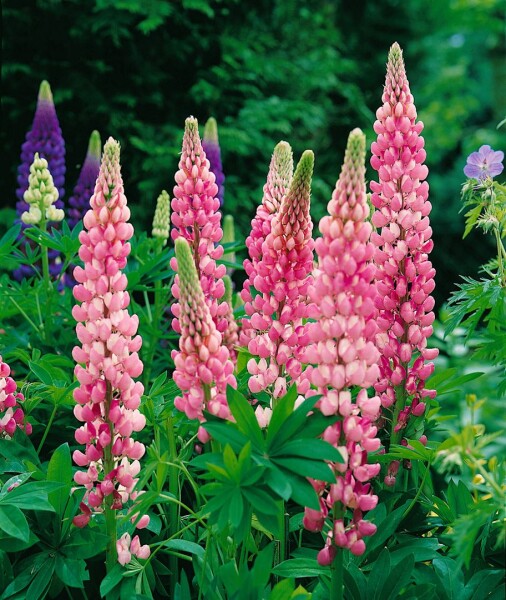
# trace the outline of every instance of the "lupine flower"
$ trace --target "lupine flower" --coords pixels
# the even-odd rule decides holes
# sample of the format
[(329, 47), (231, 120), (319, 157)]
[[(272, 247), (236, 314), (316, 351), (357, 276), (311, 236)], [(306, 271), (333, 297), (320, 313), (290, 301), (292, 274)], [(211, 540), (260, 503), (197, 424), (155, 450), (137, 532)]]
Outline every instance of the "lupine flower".
[[(322, 237), (317, 238), (315, 246), (319, 261), (309, 291), (310, 305), (308, 315), (315, 320), (307, 325), (309, 344), (304, 354), (305, 361), (310, 364), (304, 373), (321, 397), (316, 406), (326, 415), (339, 415), (340, 420), (326, 430), (322, 437), (339, 449), (345, 462), (333, 465), (337, 482), (329, 487), (322, 482), (312, 482), (320, 496), (321, 511), (305, 508), (304, 526), (311, 531), (321, 531), (330, 509), (340, 506), (341, 518), (335, 519), (324, 548), (318, 555), (319, 564), (329, 564), (335, 555), (335, 546), (349, 548), (353, 554), (362, 554), (365, 548), (362, 537), (373, 532), (375, 528), (362, 519), (363, 513), (377, 502), (367, 482), (379, 472), (380, 464), (368, 464), (367, 452), (378, 449), (380, 442), (376, 437), (377, 429), (373, 424), (379, 413), (380, 401), (378, 397), (368, 398), (366, 389), (377, 382), (379, 353), (374, 344), (376, 310), (374, 304), (376, 293), (373, 283), (374, 267), (371, 261), (375, 249), (369, 238), (373, 228), (367, 219), (369, 214), (365, 185), (365, 137), (359, 128), (349, 134), (343, 167), (331, 200), (328, 205), (329, 214), (321, 219), (319, 226)], [(350, 391), (355, 385), (362, 388), (354, 401)], [(353, 510), (353, 518), (345, 523), (346, 508)]]
[(238, 344), (238, 326), (233, 314), (232, 286), (233, 286), (231, 278), (227, 275), (224, 276), (225, 291), (224, 300), (228, 304), (229, 309), (225, 316), (228, 322), (228, 326), (223, 335), (223, 342), (229, 350), (231, 359), (235, 364), (237, 353), (236, 348)]
[[(171, 355), (175, 365), (173, 379), (183, 393), (175, 399), (175, 407), (184, 412), (191, 419), (204, 420), (203, 413), (204, 409), (224, 419), (229, 419), (230, 413), (226, 397), (226, 386), (230, 385), (235, 388), (236, 382), (233, 373), (234, 368), (228, 349), (223, 343), (223, 336), (216, 328), (202, 290), (189, 244), (184, 238), (180, 237), (175, 242), (177, 278), (174, 288), (174, 295), (178, 297), (179, 303), (173, 306), (174, 319), (173, 328), (180, 333), (179, 350), (173, 350)], [(198, 435), (205, 441), (205, 433), (201, 430)]]
[(215, 176), (215, 181), (218, 188), (217, 196), (219, 200), (220, 207), (222, 207), (224, 203), (224, 184), (225, 178), (222, 165), (220, 144), (219, 144), (217, 124), (216, 120), (211, 116), (207, 121), (204, 130), (204, 136), (202, 141), (202, 145), (210, 165), (210, 169)]
[(35, 153), (47, 160), (58, 194), (59, 199), (55, 208), (63, 209), (65, 166), (65, 146), (55, 109), (52, 93), (48, 81), (42, 81), (39, 90), (37, 106), (31, 130), (26, 135), (26, 141), (22, 144), (21, 163), (18, 168), (18, 187), (16, 194), (18, 198), (17, 211), (19, 216), (29, 208), (22, 197), (28, 187), (28, 175)]
[[(243, 288), (240, 297), (244, 302), (251, 301), (253, 281), (258, 274), (258, 265), (262, 257), (262, 246), (271, 229), (271, 222), (273, 217), (279, 209), (282, 201), (288, 191), (293, 175), (293, 157), (291, 147), (287, 142), (281, 141), (276, 145), (271, 159), (266, 183), (263, 188), (263, 197), (262, 202), (258, 207), (255, 216), (251, 222), (251, 232), (246, 241), (249, 257), (243, 263), (247, 277), (243, 284)], [(254, 334), (249, 318), (241, 321), (240, 346), (246, 347)]]
[(17, 384), (10, 376), (11, 371), (9, 365), (3, 361), (0, 355), (0, 439), (11, 439), (14, 435), (17, 429), (24, 430), (27, 435), (31, 435), (32, 429), (31, 424), (25, 420), (25, 415), (20, 405), (24, 400), (23, 394), (17, 391)]
[(429, 171), (424, 164), (426, 156), (422, 131), (423, 123), (416, 120), (417, 114), (406, 76), (402, 52), (396, 42), (390, 49), (382, 106), (378, 109), (374, 129), (378, 136), (371, 148), (372, 153), (371, 164), (379, 175), (379, 182), (371, 181), (371, 201), (376, 209), (371, 221), (378, 229), (371, 238), (376, 247), (374, 258), (377, 269), (376, 276), (378, 293), (376, 304), (379, 311), (376, 344), (381, 353), (379, 382), (374, 386), (385, 408), (393, 407), (391, 444), (398, 442), (411, 414), (418, 416), (424, 415), (426, 398), (435, 398), (436, 391), (425, 389), (425, 381), (433, 371), (434, 365), (428, 361), (436, 357), (439, 351), (427, 348), (427, 340), (432, 333), (434, 298), (430, 295), (435, 287), (434, 279), (435, 271), (427, 257), (433, 247), (429, 215), (432, 206), (428, 200), (429, 186), (425, 180)]
[(150, 549), (148, 545), (140, 545), (140, 541), (137, 535), (132, 538), (129, 533), (125, 533), (117, 540), (116, 544), (118, 559), (118, 561), (122, 566), (132, 561), (132, 554), (138, 558), (145, 559), (150, 556)]
[(477, 152), (473, 152), (468, 156), (466, 165), (464, 168), (464, 172), (467, 177), (479, 180), (483, 180), (488, 177), (492, 178), (498, 175), (503, 171), (504, 167), (502, 163), (504, 159), (504, 152), (500, 151), (495, 151), (488, 145), (482, 145)]
[[(174, 197), (171, 204), (172, 209), (171, 218), (173, 226), (171, 236), (173, 240), (183, 237), (189, 243), (206, 302), (217, 330), (223, 334), (228, 325), (225, 315), (229, 309), (226, 303), (220, 301), (225, 291), (222, 279), (226, 272), (226, 267), (222, 265), (217, 266), (215, 262), (223, 256), (223, 246), (219, 243), (223, 235), (220, 225), (221, 215), (219, 211), (218, 189), (198, 133), (198, 121), (190, 116), (186, 121), (179, 169), (175, 176)], [(172, 269), (177, 270), (176, 261), (174, 257), (171, 262)], [(179, 334), (178, 325), (176, 320), (175, 327)], [(177, 283), (175, 289), (177, 294)]]
[(152, 226), (152, 237), (159, 239), (161, 243), (165, 246), (169, 237), (170, 227), (170, 198), (168, 194), (164, 189), (158, 197)]
[[(267, 389), (273, 399), (281, 398), (286, 392), (289, 379), (294, 382), (299, 378), (302, 370), (299, 354), (300, 347), (305, 345), (303, 319), (307, 318), (307, 291), (311, 281), (310, 273), (313, 265), (313, 255), (312, 224), (309, 213), (311, 180), (315, 155), (310, 151), (305, 151), (300, 160), (289, 189), (271, 223), (270, 231), (262, 246), (262, 255), (256, 267), (257, 274), (251, 282), (257, 293), (253, 299), (250, 290), (243, 290), (243, 297), (251, 328), (251, 337), (247, 348), (254, 357), (248, 363), (248, 371), (251, 376), (247, 385), (253, 394)], [(309, 388), (307, 380), (298, 387), (301, 395)]]
[[(76, 403), (74, 413), (77, 419), (85, 424), (75, 432), (76, 442), (85, 445), (85, 451), (76, 450), (73, 455), (74, 463), (86, 469), (75, 472), (74, 480), (87, 489), (82, 514), (74, 520), (74, 524), (81, 527), (88, 522), (93, 512), (101, 511), (106, 507), (120, 510), (128, 500), (134, 501), (141, 492), (134, 491), (140, 469), (139, 460), (145, 452), (144, 445), (131, 437), (132, 433), (142, 430), (146, 419), (138, 410), (144, 389), (142, 383), (133, 381), (142, 373), (143, 365), (138, 355), (143, 339), (136, 334), (139, 321), (137, 315), (130, 316), (127, 309), (130, 302), (126, 276), (122, 271), (126, 265), (130, 247), (128, 240), (133, 236), (133, 226), (127, 222), (130, 214), (124, 193), (119, 160), (120, 150), (118, 142), (110, 138), (105, 144), (100, 171), (90, 203), (91, 208), (83, 218), (84, 229), (79, 235), (81, 246), (79, 253), (85, 268), (75, 267), (74, 274), (77, 284), (73, 289), (73, 296), (82, 304), (74, 306), (72, 313), (78, 323), (76, 329), (77, 336), (82, 345), (73, 348), (73, 356), (77, 363), (75, 374), (80, 386), (73, 392)], [(144, 517), (137, 525), (145, 526), (148, 517)], [(136, 520), (137, 516), (134, 510), (131, 519)]]
[(64, 210), (56, 208), (56, 204), (58, 197), (58, 191), (54, 185), (52, 176), (48, 168), (48, 162), (43, 158), (39, 158), (38, 153), (35, 153), (33, 162), (30, 168), (29, 183), (28, 188), (24, 194), (24, 199), (29, 209), (21, 214), (21, 219), (24, 224), (34, 225), (51, 221), (60, 222), (64, 217)]
[(79, 175), (73, 194), (68, 201), (68, 225), (72, 229), (81, 221), (88, 210), (90, 206), (90, 199), (93, 193), (95, 185), (99, 172), (101, 156), (101, 139), (98, 131), (93, 131), (90, 137), (86, 156)]

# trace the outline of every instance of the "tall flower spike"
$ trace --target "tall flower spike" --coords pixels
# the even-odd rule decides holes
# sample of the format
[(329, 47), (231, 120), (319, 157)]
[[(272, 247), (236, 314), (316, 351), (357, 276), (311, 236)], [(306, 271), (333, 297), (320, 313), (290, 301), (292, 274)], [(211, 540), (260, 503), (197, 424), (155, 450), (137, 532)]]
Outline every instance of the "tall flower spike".
[[(379, 180), (371, 182), (371, 201), (376, 209), (372, 221), (378, 232), (374, 232), (371, 238), (376, 247), (374, 258), (377, 268), (376, 276), (378, 293), (376, 304), (379, 311), (377, 322), (380, 330), (375, 340), (381, 353), (379, 381), (375, 387), (383, 406), (392, 410), (392, 430), (391, 443), (398, 443), (411, 415), (422, 416), (425, 410), (425, 399), (435, 397), (436, 391), (425, 389), (425, 381), (433, 371), (434, 365), (428, 361), (436, 357), (439, 351), (427, 348), (427, 340), (432, 333), (434, 298), (430, 295), (434, 288), (434, 270), (428, 256), (433, 247), (432, 234), (429, 219), (431, 204), (428, 200), (429, 186), (425, 180), (429, 172), (424, 163), (426, 156), (422, 131), (423, 123), (416, 120), (417, 114), (406, 75), (402, 52), (396, 42), (389, 51), (385, 89), (382, 96), (383, 104), (378, 110), (374, 129), (378, 136), (372, 147), (371, 166), (378, 171)], [(410, 435), (423, 433), (412, 431)]]
[(21, 155), (21, 163), (18, 168), (18, 187), (16, 194), (18, 198), (17, 209), (18, 216), (29, 208), (23, 198), (24, 194), (28, 187), (28, 175), (35, 153), (46, 159), (53, 177), (54, 183), (58, 190), (59, 198), (56, 208), (63, 208), (65, 168), (65, 146), (55, 109), (51, 89), (47, 81), (42, 81), (40, 86), (36, 110), (31, 130), (26, 135), (26, 141), (22, 144)]
[[(274, 400), (285, 394), (289, 380), (295, 382), (301, 375), (300, 348), (305, 346), (303, 319), (307, 318), (307, 291), (311, 281), (310, 275), (313, 263), (312, 223), (310, 217), (310, 190), (314, 161), (313, 151), (305, 150), (299, 162), (289, 189), (272, 221), (270, 230), (262, 247), (262, 256), (256, 267), (257, 274), (251, 282), (257, 293), (254, 298), (246, 295), (245, 311), (249, 318), (251, 330), (248, 350), (254, 356), (248, 363), (250, 392), (257, 393), (266, 389)], [(300, 394), (306, 393), (310, 383), (306, 380), (297, 387)]]
[[(228, 310), (226, 303), (220, 301), (224, 294), (224, 285), (222, 279), (226, 272), (226, 266), (215, 264), (223, 255), (223, 247), (220, 243), (223, 233), (220, 225), (221, 217), (217, 195), (218, 189), (199, 136), (197, 119), (190, 117), (186, 119), (179, 169), (175, 176), (174, 197), (171, 204), (172, 210), (171, 219), (173, 226), (171, 236), (173, 240), (183, 237), (189, 243), (206, 302), (217, 330), (223, 333), (228, 325), (225, 315)], [(177, 272), (177, 261), (175, 257), (171, 260), (171, 267)], [(174, 288), (176, 295), (178, 292), (177, 276)], [(173, 326), (179, 334), (177, 319)], [(180, 297), (175, 295), (176, 301)]]
[[(262, 202), (258, 207), (255, 216), (251, 222), (252, 230), (245, 242), (248, 249), (249, 258), (243, 262), (247, 277), (244, 283), (240, 298), (245, 302), (252, 302), (251, 287), (255, 278), (258, 274), (258, 265), (262, 257), (262, 246), (271, 230), (271, 221), (278, 210), (290, 186), (293, 175), (293, 154), (290, 146), (286, 141), (281, 141), (276, 145), (271, 159), (266, 183), (263, 188), (263, 195)], [(244, 319), (241, 328), (240, 346), (246, 347), (251, 339), (252, 332), (249, 319)]]
[[(76, 442), (85, 445), (85, 453), (77, 449), (72, 456), (76, 464), (87, 469), (77, 471), (73, 479), (87, 489), (82, 508), (83, 514), (74, 520), (76, 525), (83, 526), (88, 522), (92, 511), (121, 509), (129, 500), (134, 501), (140, 492), (134, 490), (140, 469), (139, 460), (145, 452), (144, 445), (132, 438), (132, 433), (142, 430), (146, 419), (138, 410), (144, 389), (142, 383), (133, 381), (142, 373), (143, 365), (138, 355), (143, 339), (136, 334), (139, 321), (137, 315), (130, 316), (127, 309), (130, 302), (127, 286), (127, 277), (122, 271), (126, 265), (134, 228), (128, 222), (130, 213), (124, 193), (119, 161), (120, 151), (119, 143), (110, 137), (105, 145), (99, 174), (90, 204), (91, 208), (84, 217), (84, 229), (79, 235), (81, 246), (79, 253), (85, 268), (76, 267), (73, 274), (77, 282), (72, 295), (82, 304), (74, 306), (72, 313), (77, 322), (76, 332), (81, 345), (73, 348), (73, 356), (76, 362), (75, 374), (80, 386), (73, 392), (76, 403), (74, 414), (84, 425), (75, 432)], [(144, 527), (150, 519), (144, 515), (137, 523), (137, 527)]]
[(33, 162), (30, 167), (29, 184), (28, 188), (24, 194), (24, 199), (29, 209), (21, 214), (21, 218), (22, 222), (28, 225), (40, 224), (49, 221), (60, 222), (64, 217), (64, 211), (55, 207), (58, 197), (58, 191), (54, 185), (52, 176), (49, 170), (47, 161), (43, 158), (39, 158), (38, 153), (35, 153)]
[[(316, 406), (326, 415), (339, 415), (339, 421), (324, 431), (324, 439), (339, 448), (345, 463), (333, 465), (337, 483), (329, 486), (322, 482), (313, 482), (320, 496), (321, 511), (306, 508), (304, 524), (309, 530), (321, 530), (328, 512), (334, 516), (334, 527), (329, 533), (325, 548), (320, 552), (319, 560), (323, 562), (335, 553), (335, 546), (348, 548), (355, 554), (362, 554), (365, 548), (362, 537), (370, 534), (376, 529), (362, 518), (363, 513), (377, 502), (367, 482), (379, 472), (380, 464), (368, 464), (367, 451), (376, 450), (380, 443), (376, 437), (377, 429), (372, 423), (379, 416), (380, 398), (368, 398), (366, 389), (377, 382), (379, 353), (373, 342), (376, 331), (374, 301), (376, 293), (373, 283), (374, 267), (371, 261), (375, 247), (369, 242), (372, 226), (367, 219), (369, 214), (365, 185), (365, 137), (360, 129), (354, 129), (349, 136), (343, 166), (328, 208), (329, 214), (321, 219), (319, 226), (322, 236), (315, 242), (318, 264), (309, 293), (310, 300), (309, 315), (315, 321), (308, 324), (309, 344), (305, 352), (305, 359), (310, 365), (304, 373), (316, 388), (314, 392), (322, 396)], [(350, 390), (356, 386), (362, 388), (354, 401)], [(353, 517), (347, 520), (345, 515), (348, 508), (352, 509)]]
[(236, 387), (236, 382), (233, 373), (234, 367), (227, 348), (223, 343), (223, 336), (216, 328), (205, 300), (193, 259), (193, 254), (187, 241), (180, 237), (175, 242), (178, 277), (177, 290), (180, 304), (173, 306), (173, 312), (178, 322), (178, 327), (180, 331), (179, 350), (173, 350), (171, 355), (175, 365), (173, 379), (182, 392), (182, 396), (175, 397), (175, 406), (191, 419), (197, 418), (202, 422), (204, 409), (224, 419), (230, 418), (230, 413), (226, 398), (226, 384)]
[(221, 151), (219, 143), (217, 123), (215, 118), (211, 117), (207, 121), (204, 130), (204, 136), (202, 141), (202, 145), (210, 164), (210, 168), (215, 176), (216, 184), (218, 188), (217, 196), (221, 207), (224, 205), (224, 186), (225, 178), (222, 165), (221, 155)]
[(9, 365), (3, 361), (0, 355), (0, 439), (13, 439), (17, 428), (25, 431), (28, 436), (32, 433), (32, 425), (25, 420), (25, 415), (20, 405), (24, 400), (23, 394), (17, 391), (17, 384), (10, 376), (11, 371)]
[(88, 210), (90, 206), (90, 199), (93, 193), (100, 167), (101, 153), (101, 139), (98, 131), (93, 131), (90, 137), (86, 156), (83, 164), (75, 187), (72, 195), (68, 201), (68, 225), (72, 229), (81, 221)]

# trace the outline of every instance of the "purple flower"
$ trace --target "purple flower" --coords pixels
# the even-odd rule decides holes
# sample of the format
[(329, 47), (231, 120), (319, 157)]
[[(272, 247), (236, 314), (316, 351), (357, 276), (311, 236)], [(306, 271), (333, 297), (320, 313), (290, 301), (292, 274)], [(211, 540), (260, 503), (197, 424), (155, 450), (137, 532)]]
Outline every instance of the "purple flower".
[(81, 169), (77, 183), (73, 191), (73, 195), (69, 198), (68, 203), (69, 207), (68, 212), (68, 225), (72, 230), (78, 222), (82, 220), (85, 214), (90, 209), (90, 199), (93, 194), (95, 185), (99, 172), (101, 160), (101, 140), (98, 131), (93, 131), (90, 137), (86, 158)]
[(27, 190), (29, 170), (36, 152), (48, 161), (49, 169), (59, 193), (59, 198), (56, 204), (56, 208), (63, 208), (65, 169), (65, 145), (56, 112), (50, 87), (48, 81), (42, 81), (40, 86), (36, 110), (31, 130), (26, 135), (26, 141), (22, 144), (21, 163), (18, 168), (17, 182), (19, 187), (16, 192), (18, 200), (16, 207), (19, 216), (30, 207), (23, 199), (23, 194)]
[(502, 162), (504, 158), (504, 153), (501, 151), (495, 151), (488, 145), (484, 145), (480, 147), (478, 152), (471, 153), (467, 159), (467, 163), (464, 169), (464, 173), (468, 178), (472, 178), (480, 180), (484, 180), (488, 177), (492, 178), (500, 174), (504, 168)]
[(211, 172), (215, 175), (218, 191), (217, 196), (220, 202), (220, 207), (222, 207), (224, 203), (224, 185), (225, 177), (223, 171), (221, 159), (221, 152), (219, 144), (216, 120), (212, 116), (206, 123), (204, 131), (204, 136), (202, 140), (202, 146), (206, 155), (206, 158), (209, 160)]

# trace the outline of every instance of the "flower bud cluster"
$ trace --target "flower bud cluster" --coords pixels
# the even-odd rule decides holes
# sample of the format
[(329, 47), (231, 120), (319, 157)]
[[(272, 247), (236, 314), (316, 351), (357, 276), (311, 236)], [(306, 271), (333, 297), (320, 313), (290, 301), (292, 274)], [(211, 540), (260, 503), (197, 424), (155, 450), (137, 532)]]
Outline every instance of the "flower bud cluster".
[(3, 361), (0, 355), (0, 439), (11, 439), (14, 435), (17, 429), (24, 430), (27, 435), (31, 435), (32, 429), (32, 425), (25, 420), (25, 415), (20, 405), (24, 400), (23, 394), (17, 391), (17, 384), (10, 376), (11, 371), (9, 365)]
[(136, 558), (147, 559), (150, 555), (150, 549), (148, 545), (140, 545), (139, 535), (135, 535), (132, 539), (129, 533), (124, 533), (116, 542), (118, 561), (121, 565), (125, 565), (131, 562), (133, 554)]
[(61, 221), (64, 217), (64, 211), (55, 207), (55, 203), (58, 198), (58, 191), (54, 185), (52, 176), (48, 168), (48, 162), (35, 153), (33, 162), (30, 167), (30, 174), (28, 179), (29, 185), (23, 196), (25, 201), (29, 205), (29, 210), (22, 213), (21, 220), (26, 224), (33, 225), (38, 224), (42, 221)]
[(90, 199), (93, 193), (100, 167), (101, 155), (101, 139), (98, 131), (93, 131), (90, 137), (86, 156), (79, 175), (78, 180), (72, 194), (68, 201), (68, 225), (72, 229), (81, 221), (88, 210), (90, 206)]
[(170, 198), (168, 194), (164, 189), (158, 197), (152, 226), (152, 237), (158, 238), (163, 244), (165, 246), (169, 237), (170, 227)]
[[(255, 216), (251, 222), (251, 231), (246, 240), (249, 258), (244, 261), (244, 268), (247, 276), (244, 282), (241, 297), (244, 302), (251, 302), (253, 282), (258, 273), (258, 265), (262, 258), (262, 245), (271, 231), (271, 220), (277, 212), (289, 188), (293, 175), (293, 156), (291, 148), (287, 142), (281, 141), (275, 147), (270, 164), (266, 183), (263, 188), (263, 195), (262, 202), (258, 207)], [(249, 319), (243, 319), (241, 326), (240, 343), (243, 348), (247, 346), (254, 333)]]
[[(225, 265), (217, 265), (216, 261), (223, 257), (223, 247), (220, 243), (223, 233), (220, 223), (219, 201), (217, 197), (218, 188), (200, 139), (197, 120), (190, 116), (186, 121), (179, 169), (175, 176), (174, 197), (171, 204), (172, 209), (171, 218), (173, 226), (171, 233), (172, 239), (184, 238), (189, 243), (206, 303), (218, 332), (223, 333), (229, 325), (226, 316), (229, 308), (226, 302), (220, 302), (225, 292), (223, 277), (227, 271)], [(173, 291), (174, 299), (179, 300), (179, 281), (176, 275)], [(178, 333), (183, 333), (177, 317), (173, 322), (173, 329)], [(177, 261), (175, 257), (171, 260), (171, 267), (177, 272)]]
[[(313, 255), (312, 224), (309, 211), (310, 203), (310, 187), (315, 155), (310, 151), (305, 151), (300, 160), (289, 189), (278, 210), (272, 218), (270, 230), (261, 247), (261, 257), (256, 266), (256, 274), (249, 289), (245, 289), (242, 296), (245, 301), (245, 309), (251, 328), (248, 350), (255, 358), (250, 359), (247, 366), (250, 377), (248, 383), (250, 391), (255, 394), (265, 390), (275, 399), (285, 395), (289, 381), (297, 382), (303, 370), (299, 354), (307, 342), (303, 321), (307, 316), (307, 291), (312, 279), (310, 275), (313, 267)], [(298, 393), (303, 394), (310, 388), (307, 379), (298, 384)], [(252, 297), (253, 287), (257, 295)]]
[(378, 136), (372, 147), (371, 165), (378, 172), (379, 180), (371, 182), (371, 202), (376, 209), (371, 220), (378, 230), (371, 238), (376, 248), (374, 258), (377, 269), (376, 277), (378, 293), (375, 304), (379, 312), (377, 321), (379, 332), (376, 337), (376, 344), (381, 354), (380, 365), (380, 378), (375, 387), (384, 408), (395, 406), (393, 432), (399, 432), (405, 428), (411, 415), (420, 416), (425, 413), (426, 399), (435, 397), (436, 391), (426, 389), (425, 382), (433, 371), (434, 365), (430, 361), (437, 356), (439, 350), (427, 348), (427, 340), (432, 333), (434, 299), (431, 294), (435, 286), (434, 279), (435, 271), (428, 257), (433, 245), (429, 216), (431, 205), (428, 199), (429, 186), (425, 180), (428, 174), (422, 131), (423, 123), (416, 120), (417, 114), (407, 79), (401, 50), (397, 43), (390, 48), (382, 106), (377, 111), (374, 129)]
[[(230, 385), (235, 388), (236, 382), (233, 372), (234, 368), (228, 348), (223, 343), (223, 337), (214, 324), (200, 284), (189, 243), (183, 238), (177, 238), (175, 244), (178, 275), (178, 292), (179, 303), (172, 307), (180, 329), (179, 350), (173, 350), (171, 355), (175, 365), (173, 380), (184, 394), (175, 398), (175, 406), (191, 419), (204, 420), (203, 409), (226, 420), (231, 416), (226, 397), (226, 386)], [(205, 431), (200, 430), (201, 441), (206, 441)]]
[[(90, 204), (91, 208), (84, 217), (84, 229), (79, 236), (81, 244), (79, 254), (85, 268), (75, 267), (74, 274), (77, 284), (73, 289), (74, 297), (82, 304), (74, 306), (72, 313), (77, 323), (76, 332), (81, 345), (73, 348), (73, 356), (76, 361), (75, 374), (80, 386), (73, 391), (76, 404), (73, 414), (84, 424), (75, 433), (76, 442), (85, 445), (85, 451), (76, 450), (73, 455), (74, 462), (87, 470), (77, 471), (74, 478), (77, 483), (86, 487), (85, 501), (92, 510), (99, 511), (108, 506), (113, 509), (121, 509), (128, 500), (134, 500), (142, 492), (134, 491), (140, 469), (139, 459), (144, 455), (145, 446), (131, 437), (133, 432), (139, 432), (145, 426), (145, 418), (138, 410), (144, 389), (142, 383), (133, 380), (142, 373), (143, 365), (138, 354), (143, 339), (136, 334), (139, 321), (137, 315), (130, 316), (127, 309), (130, 302), (126, 276), (121, 270), (125, 268), (130, 248), (128, 241), (133, 236), (133, 226), (127, 222), (130, 216), (124, 192), (120, 170), (118, 142), (110, 138), (105, 144), (100, 172)], [(91, 511), (85, 510), (73, 522), (82, 527), (89, 521)], [(146, 526), (149, 519), (146, 515), (138, 522), (137, 527)]]

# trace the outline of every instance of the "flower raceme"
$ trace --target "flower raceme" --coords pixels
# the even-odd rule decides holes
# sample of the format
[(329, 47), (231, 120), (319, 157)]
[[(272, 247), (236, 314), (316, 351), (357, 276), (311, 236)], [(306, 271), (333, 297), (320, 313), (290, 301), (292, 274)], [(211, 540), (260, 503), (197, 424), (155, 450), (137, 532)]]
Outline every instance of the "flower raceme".
[[(139, 460), (145, 452), (144, 445), (132, 439), (132, 433), (142, 430), (146, 419), (138, 410), (144, 385), (133, 380), (142, 373), (143, 367), (138, 355), (143, 340), (137, 335), (138, 317), (127, 312), (130, 298), (126, 290), (127, 279), (122, 270), (126, 265), (133, 228), (128, 222), (130, 214), (124, 193), (119, 160), (119, 143), (109, 137), (105, 145), (99, 174), (90, 204), (91, 208), (84, 217), (84, 229), (79, 235), (81, 246), (79, 254), (85, 268), (77, 267), (73, 271), (77, 283), (72, 294), (81, 304), (75, 305), (72, 312), (77, 323), (76, 332), (81, 345), (74, 348), (73, 356), (76, 361), (75, 374), (80, 385), (74, 392), (76, 418), (84, 424), (75, 433), (76, 442), (85, 445), (85, 451), (76, 450), (73, 455), (75, 463), (86, 471), (77, 471), (74, 478), (77, 483), (86, 487), (86, 495), (81, 507), (83, 514), (73, 520), (77, 526), (83, 526), (90, 520), (91, 512), (106, 509), (121, 509), (129, 499), (134, 501), (140, 492), (134, 490), (140, 468)], [(137, 522), (137, 527), (145, 527), (150, 518), (144, 516)]]
[(378, 172), (379, 180), (371, 182), (371, 202), (376, 209), (371, 220), (378, 229), (371, 238), (376, 247), (374, 258), (377, 269), (376, 276), (378, 293), (376, 304), (379, 311), (377, 322), (380, 330), (376, 337), (376, 343), (381, 354), (379, 380), (375, 387), (384, 408), (392, 408), (392, 443), (398, 443), (411, 415), (420, 416), (424, 414), (426, 398), (435, 398), (435, 391), (425, 389), (425, 381), (433, 371), (433, 363), (427, 362), (437, 356), (438, 350), (427, 348), (427, 339), (432, 333), (434, 298), (430, 295), (434, 288), (434, 270), (428, 256), (433, 246), (429, 215), (432, 206), (428, 200), (427, 167), (423, 164), (426, 156), (422, 134), (423, 123), (416, 120), (417, 114), (406, 75), (401, 48), (396, 42), (390, 49), (382, 106), (378, 109), (374, 129), (378, 136), (372, 147), (371, 165)]
[[(291, 148), (287, 142), (281, 141), (276, 145), (271, 159), (266, 183), (263, 188), (263, 196), (261, 204), (257, 208), (256, 214), (251, 223), (252, 230), (246, 240), (249, 258), (244, 261), (244, 268), (247, 276), (244, 282), (241, 297), (244, 302), (251, 303), (254, 286), (253, 282), (258, 274), (258, 266), (262, 257), (262, 245), (270, 232), (272, 219), (279, 209), (282, 201), (288, 191), (293, 175), (293, 156)], [(246, 348), (254, 333), (250, 319), (242, 319), (240, 339), (240, 345)], [(250, 305), (249, 311), (253, 310)]]
[[(357, 555), (364, 553), (365, 544), (362, 538), (375, 532), (375, 526), (363, 519), (363, 513), (377, 505), (377, 497), (372, 494), (369, 480), (378, 474), (380, 465), (367, 463), (368, 452), (377, 450), (380, 444), (374, 422), (379, 415), (380, 401), (378, 397), (368, 398), (366, 389), (377, 382), (379, 353), (374, 344), (376, 310), (374, 304), (376, 290), (373, 282), (374, 266), (371, 261), (375, 249), (370, 240), (372, 226), (368, 220), (369, 208), (366, 198), (365, 177), (365, 136), (358, 128), (349, 134), (343, 167), (331, 200), (328, 205), (329, 214), (321, 219), (319, 226), (322, 236), (316, 240), (315, 246), (318, 262), (308, 294), (311, 301), (307, 315), (313, 320), (307, 324), (308, 346), (304, 352), (304, 361), (309, 365), (303, 375), (308, 378), (321, 398), (316, 405), (324, 415), (339, 415), (339, 421), (325, 430), (323, 438), (339, 449), (345, 461), (333, 465), (337, 483), (328, 486), (324, 482), (312, 481), (320, 497), (321, 511), (305, 508), (304, 526), (311, 531), (321, 531), (329, 513), (333, 518), (333, 528), (328, 532), (325, 546), (318, 555), (320, 564), (331, 564), (338, 547), (347, 548)], [(355, 386), (362, 388), (354, 400), (350, 390)], [(352, 519), (346, 517), (346, 509), (352, 509)]]
[(161, 244), (165, 246), (169, 237), (170, 229), (170, 198), (168, 194), (164, 189), (158, 197), (152, 226), (152, 237), (158, 239)]
[[(222, 333), (228, 328), (228, 322), (225, 316), (229, 308), (225, 302), (219, 302), (226, 291), (222, 279), (226, 272), (226, 266), (215, 264), (223, 255), (223, 247), (220, 243), (223, 233), (220, 223), (221, 215), (219, 211), (218, 188), (200, 139), (197, 119), (190, 117), (186, 119), (179, 169), (175, 176), (174, 197), (171, 204), (171, 220), (173, 225), (171, 236), (174, 241), (181, 237), (187, 240), (190, 246), (205, 300), (217, 330)], [(174, 296), (178, 301), (179, 286), (177, 276), (173, 290)], [(172, 323), (176, 332), (181, 333), (177, 319)], [(177, 272), (177, 261), (174, 257), (171, 262), (172, 268)]]
[(23, 223), (31, 225), (36, 225), (50, 221), (58, 222), (64, 219), (64, 210), (56, 208), (56, 202), (58, 198), (58, 191), (54, 184), (52, 176), (48, 168), (48, 162), (35, 153), (33, 162), (30, 168), (29, 183), (28, 188), (24, 194), (24, 198), (29, 209), (21, 214), (21, 219)]
[[(247, 366), (250, 376), (248, 384), (251, 392), (256, 393), (267, 390), (274, 400), (286, 394), (288, 379), (295, 382), (299, 379), (302, 369), (299, 355), (301, 347), (305, 345), (303, 319), (307, 318), (307, 291), (311, 281), (310, 275), (313, 265), (313, 255), (312, 224), (309, 213), (310, 201), (310, 188), (314, 162), (314, 154), (305, 150), (298, 164), (289, 188), (271, 222), (268, 234), (261, 247), (261, 255), (256, 265), (254, 278), (250, 275), (251, 286), (257, 293), (252, 298), (252, 289), (242, 291), (250, 328), (248, 350), (255, 358), (250, 359)], [(299, 394), (305, 393), (309, 387), (309, 381), (303, 380), (298, 387)], [(253, 236), (249, 247), (251, 253), (255, 242)]]
[[(177, 282), (177, 296), (180, 302), (172, 308), (180, 333), (179, 350), (172, 350), (172, 356), (175, 366), (173, 378), (183, 395), (175, 398), (175, 406), (191, 419), (204, 420), (203, 413), (204, 409), (224, 419), (229, 419), (230, 413), (226, 398), (226, 386), (230, 385), (235, 388), (236, 382), (233, 373), (234, 368), (228, 348), (223, 344), (223, 336), (216, 328), (202, 290), (189, 244), (184, 238), (180, 237), (175, 240), (176, 263), (178, 275)], [(207, 439), (204, 431), (200, 429), (201, 442)]]
[(23, 394), (17, 391), (17, 384), (10, 375), (11, 371), (9, 365), (3, 361), (0, 355), (0, 439), (12, 439), (17, 429), (24, 430), (27, 435), (31, 435), (32, 429), (31, 424), (26, 421), (24, 413), (20, 405), (24, 400)]

